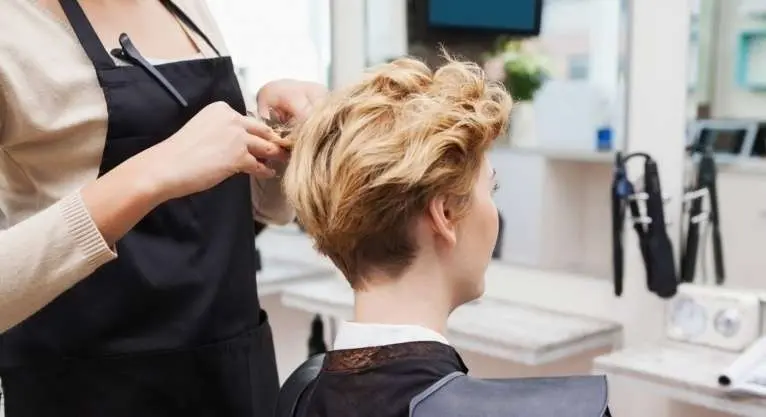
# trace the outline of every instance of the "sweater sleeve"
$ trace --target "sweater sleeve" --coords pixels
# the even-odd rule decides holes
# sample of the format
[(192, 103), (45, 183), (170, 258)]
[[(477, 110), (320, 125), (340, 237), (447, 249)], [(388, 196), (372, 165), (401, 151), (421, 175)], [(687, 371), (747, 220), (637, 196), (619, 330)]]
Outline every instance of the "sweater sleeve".
[(75, 193), (64, 198), (46, 209), (7, 229), (0, 231), (0, 333), (16, 325), (33, 314), (102, 265), (115, 258), (117, 254), (109, 248), (87, 210), (79, 194)]

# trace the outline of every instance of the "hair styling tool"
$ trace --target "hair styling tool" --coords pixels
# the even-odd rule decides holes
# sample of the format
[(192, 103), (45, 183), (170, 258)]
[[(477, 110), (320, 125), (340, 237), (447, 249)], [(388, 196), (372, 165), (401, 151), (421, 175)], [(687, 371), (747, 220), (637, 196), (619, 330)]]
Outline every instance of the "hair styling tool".
[[(693, 282), (695, 277), (697, 260), (700, 249), (700, 227), (702, 223), (706, 223), (705, 227), (710, 229), (713, 246), (715, 277), (716, 284), (721, 285), (725, 282), (725, 272), (723, 256), (723, 245), (720, 230), (720, 216), (718, 204), (717, 185), (717, 170), (712, 145), (709, 140), (689, 147), (690, 154), (700, 153), (700, 159), (697, 165), (697, 178), (692, 190), (686, 193), (686, 199), (690, 202), (688, 210), (688, 224), (686, 230), (686, 240), (683, 250), (681, 266), (681, 282)], [(706, 196), (709, 200), (709, 211), (703, 211), (703, 201)], [(704, 252), (704, 243), (702, 247)]]
[[(623, 293), (624, 265), (623, 240), (622, 233), (624, 224), (626, 209), (630, 212), (631, 221), (638, 238), (640, 249), (646, 270), (647, 288), (661, 298), (669, 298), (675, 295), (678, 283), (675, 267), (672, 245), (667, 234), (661, 186), (656, 162), (646, 153), (634, 153), (623, 157), (621, 153), (617, 153), (615, 163), (611, 194), (612, 198), (613, 252), (613, 266), (615, 295), (619, 296)], [(634, 157), (644, 158), (644, 192), (637, 193), (634, 186), (627, 177), (627, 162)], [(645, 207), (642, 216), (641, 201)]]

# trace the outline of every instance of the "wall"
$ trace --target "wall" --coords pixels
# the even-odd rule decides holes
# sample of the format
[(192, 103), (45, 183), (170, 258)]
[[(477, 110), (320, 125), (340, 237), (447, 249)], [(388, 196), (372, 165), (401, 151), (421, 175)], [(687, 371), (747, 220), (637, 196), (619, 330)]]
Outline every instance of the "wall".
[(596, 279), (609, 280), (612, 275), (612, 264), (611, 260), (612, 242), (611, 203), (609, 191), (611, 186), (612, 167), (610, 162), (602, 162), (554, 160), (548, 162), (542, 214), (542, 256), (540, 265), (545, 268), (568, 271), (585, 275)]
[(510, 149), (497, 148), (491, 153), (490, 160), (497, 173), (499, 188), (495, 196), (495, 201), (505, 221), (503, 240), (502, 259), (507, 262), (553, 270), (565, 270), (601, 279), (608, 279), (611, 275), (611, 227), (609, 190), (611, 182), (611, 168), (610, 159), (590, 161), (567, 160), (541, 154), (515, 152)]
[(384, 62), (390, 59), (406, 55), (408, 51), (407, 5), (405, 0), (366, 0), (366, 57), (366, 65), (373, 65)]
[[(766, 279), (764, 279), (764, 268), (766, 268), (766, 260), (763, 255), (766, 244), (766, 176), (763, 171), (749, 172), (724, 166), (719, 169), (717, 181), (721, 231), (727, 287), (738, 288), (766, 289)], [(702, 249), (706, 250), (703, 258), (699, 259), (699, 265), (695, 277), (702, 282), (712, 283), (714, 272), (712, 246), (707, 228), (702, 228), (705, 238)]]
[(495, 201), (504, 219), (502, 258), (510, 262), (533, 266), (538, 265), (541, 259), (542, 229), (542, 215), (543, 203), (542, 192), (544, 181), (544, 159), (536, 155), (525, 155), (515, 154), (506, 149), (498, 149), (489, 156), (496, 173), (496, 177), (499, 187), (495, 196)]

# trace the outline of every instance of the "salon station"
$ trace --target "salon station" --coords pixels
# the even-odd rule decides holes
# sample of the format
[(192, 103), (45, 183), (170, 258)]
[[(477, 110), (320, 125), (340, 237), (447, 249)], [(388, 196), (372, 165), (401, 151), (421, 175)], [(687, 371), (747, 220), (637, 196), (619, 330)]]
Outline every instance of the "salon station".
[[(528, 2), (531, 22), (510, 16), (506, 23), (518, 35), (505, 38), (453, 27), (454, 14), (438, 14), (439, 1), (333, 0), (309, 2), (282, 12), (305, 19), (306, 33), (293, 35), (292, 46), (272, 44), (269, 52), (285, 64), (265, 70), (248, 66), (244, 45), (239, 46), (244, 83), (253, 87), (283, 70), (341, 85), (357, 78), (365, 67), (407, 54), (434, 59), (439, 41), (452, 51), (484, 63), (487, 73), (497, 72), (516, 93), (509, 136), (498, 138), (491, 156), (501, 187), (495, 198), (503, 222), (493, 261), (487, 272), (485, 296), (453, 312), (447, 338), (461, 352), (474, 375), (489, 377), (565, 375), (572, 373), (607, 374), (610, 388), (610, 406), (615, 416), (699, 417), (766, 416), (766, 288), (764, 247), (766, 242), (766, 3), (747, 0), (549, 0)], [(267, 228), (257, 239), (262, 261), (259, 290), (272, 320), (281, 379), (285, 378), (314, 350), (330, 347), (339, 321), (353, 318), (353, 295), (346, 281), (327, 259), (318, 254), (297, 225)], [(246, 30), (232, 9), (218, 4), (220, 19), (230, 21), (230, 39), (244, 38)]]
[[(447, 338), (460, 352), (473, 375), (490, 378), (594, 373), (608, 375), (610, 408), (615, 417), (766, 417), (766, 158), (766, 0), (474, 0), (470, 2), (439, 0), (208, 0), (234, 57), (244, 89), (253, 92), (268, 80), (287, 77), (321, 81), (335, 88), (357, 79), (366, 67), (408, 54), (438, 64), (438, 45), (483, 64), (487, 73), (505, 81), (515, 98), (509, 135), (498, 138), (490, 156), (500, 187), (495, 198), (502, 222), (483, 297), (457, 309), (450, 318)], [(331, 348), (338, 322), (354, 318), (352, 289), (329, 260), (317, 252), (298, 224), (266, 228), (255, 240), (260, 253), (259, 293), (273, 330), (280, 377), (282, 381), (314, 351)], [(466, 8), (490, 10), (467, 13)]]

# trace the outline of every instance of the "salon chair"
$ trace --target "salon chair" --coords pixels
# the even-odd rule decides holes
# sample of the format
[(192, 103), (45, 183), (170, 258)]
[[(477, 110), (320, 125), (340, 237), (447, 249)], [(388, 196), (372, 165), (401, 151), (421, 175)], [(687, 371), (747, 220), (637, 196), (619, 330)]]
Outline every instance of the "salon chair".
[(301, 365), (290, 375), (282, 386), (278, 395), (275, 417), (297, 417), (303, 414), (301, 406), (307, 404), (303, 399), (310, 395), (309, 387), (312, 381), (316, 378), (320, 371), (324, 360), (325, 354), (319, 354), (313, 356)]

